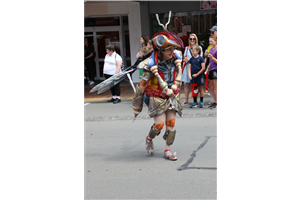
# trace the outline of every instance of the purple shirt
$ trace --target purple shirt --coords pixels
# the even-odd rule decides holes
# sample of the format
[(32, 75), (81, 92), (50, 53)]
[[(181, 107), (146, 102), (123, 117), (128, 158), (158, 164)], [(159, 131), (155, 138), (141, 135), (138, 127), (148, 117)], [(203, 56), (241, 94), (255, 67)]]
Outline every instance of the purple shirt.
[[(217, 70), (217, 63), (215, 63), (211, 58), (210, 60), (210, 64), (209, 71), (216, 70)], [(211, 53), (213, 57), (217, 59), (217, 47), (214, 48), (216, 49), (211, 48), (209, 52), (210, 55)]]

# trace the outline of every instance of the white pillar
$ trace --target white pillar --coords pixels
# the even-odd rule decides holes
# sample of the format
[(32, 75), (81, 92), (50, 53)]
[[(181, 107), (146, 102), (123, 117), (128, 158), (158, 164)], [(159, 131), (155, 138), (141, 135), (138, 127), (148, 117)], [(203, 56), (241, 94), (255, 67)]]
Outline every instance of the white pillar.
[[(131, 60), (131, 64), (134, 64), (136, 60), (136, 57), (135, 57), (141, 45), (140, 45), (141, 31), (141, 26), (140, 7), (140, 3), (138, 2), (130, 2), (129, 5), (129, 12), (128, 16), (129, 26), (129, 36), (130, 44)], [(136, 70), (134, 74), (133, 72), (132, 78), (134, 83), (140, 82), (139, 75), (139, 70)]]

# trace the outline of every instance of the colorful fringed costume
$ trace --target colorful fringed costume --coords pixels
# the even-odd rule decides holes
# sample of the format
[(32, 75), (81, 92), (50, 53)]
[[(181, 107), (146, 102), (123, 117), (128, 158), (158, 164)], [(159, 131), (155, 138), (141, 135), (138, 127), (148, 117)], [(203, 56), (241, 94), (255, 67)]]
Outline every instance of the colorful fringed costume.
[(133, 100), (133, 111), (136, 117), (142, 110), (144, 101), (148, 107), (148, 113), (151, 118), (154, 118), (154, 123), (150, 130), (148, 135), (146, 138), (146, 149), (149, 154), (153, 155), (154, 151), (153, 139), (158, 135), (166, 124), (166, 130), (163, 137), (166, 141), (166, 149), (164, 153), (164, 157), (170, 160), (177, 160), (176, 153), (170, 153), (170, 146), (174, 141), (176, 132), (175, 128), (175, 117), (177, 112), (180, 117), (182, 108), (180, 103), (179, 88), (182, 78), (182, 71), (181, 67), (182, 61), (182, 52), (174, 48), (181, 49), (183, 48), (183, 43), (181, 39), (173, 33), (166, 30), (166, 25), (165, 30), (154, 35), (152, 41), (154, 50), (151, 56), (138, 65), (138, 69), (144, 69), (141, 78), (140, 85), (136, 87), (136, 96)]

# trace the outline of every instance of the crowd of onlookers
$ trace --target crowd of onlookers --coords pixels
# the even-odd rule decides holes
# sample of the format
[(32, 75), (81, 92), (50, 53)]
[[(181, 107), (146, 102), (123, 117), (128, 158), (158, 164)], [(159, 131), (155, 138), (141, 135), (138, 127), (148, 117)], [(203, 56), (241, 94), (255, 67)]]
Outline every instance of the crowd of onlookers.
[[(204, 89), (205, 81), (208, 81), (208, 86), (210, 93), (213, 97), (213, 101), (208, 103), (210, 108), (217, 108), (217, 26), (213, 26), (210, 30), (209, 45), (203, 54), (202, 47), (198, 43), (198, 39), (196, 35), (192, 33), (189, 36), (189, 45), (185, 48), (183, 58), (184, 63), (183, 66), (183, 71), (182, 80), (184, 89), (185, 99), (182, 103), (182, 105), (189, 104), (188, 100), (190, 89), (191, 87), (192, 91), (193, 102), (190, 106), (190, 108), (194, 108), (198, 107), (203, 108)], [(198, 93), (200, 97), (200, 101), (198, 105), (197, 101)], [(205, 74), (208, 74), (208, 79), (205, 80)], [(207, 67), (206, 67), (205, 63), (209, 63)]]
[[(203, 108), (204, 88), (205, 82), (208, 82), (208, 93), (213, 96), (213, 101), (208, 103), (210, 108), (217, 108), (217, 26), (213, 26), (210, 30), (209, 45), (204, 52), (198, 40), (197, 36), (193, 33), (189, 34), (188, 41), (188, 45), (184, 49), (183, 55), (182, 76), (182, 82), (185, 98), (181, 105), (189, 104), (189, 94), (192, 89), (193, 102), (190, 106), (190, 108), (194, 108), (198, 107)], [(106, 45), (106, 55), (104, 61), (104, 67), (103, 72), (106, 79), (118, 73), (121, 69), (122, 63), (122, 59), (120, 55), (116, 53), (113, 45)], [(94, 55), (91, 42), (90, 44), (85, 37), (85, 64), (88, 74), (88, 84), (91, 85), (95, 84), (94, 79)], [(136, 59), (141, 56), (153, 50), (152, 41), (148, 36), (142, 35), (140, 39), (141, 47), (136, 55)], [(107, 102), (112, 102), (115, 104), (121, 102), (120, 95), (120, 85), (118, 84), (111, 88), (112, 98)], [(198, 104), (197, 97), (201, 97)], [(142, 72), (142, 68), (139, 73), (141, 76)], [(208, 73), (208, 77), (204, 75)]]

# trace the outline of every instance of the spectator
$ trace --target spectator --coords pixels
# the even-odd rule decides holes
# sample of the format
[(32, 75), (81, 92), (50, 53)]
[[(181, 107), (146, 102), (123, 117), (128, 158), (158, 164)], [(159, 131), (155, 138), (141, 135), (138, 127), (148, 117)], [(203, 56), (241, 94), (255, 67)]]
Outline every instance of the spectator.
[[(204, 54), (205, 62), (206, 64), (207, 62), (209, 66), (210, 61), (211, 60), (207, 57), (209, 52), (212, 47), (210, 44), (207, 48), (207, 49)], [(211, 33), (210, 31), (210, 36), (214, 35), (217, 36), (217, 26), (214, 26), (210, 29)], [(211, 86), (210, 80), (208, 80), (209, 86), (208, 92), (209, 91), (211, 92), (211, 89), (210, 84)], [(210, 105), (214, 102), (210, 102), (208, 104)], [(209, 95), (213, 94), (212, 93), (207, 94)]]
[(209, 106), (211, 108), (217, 108), (217, 37), (216, 35), (212, 35), (209, 39), (209, 42), (212, 47), (209, 52), (208, 57), (209, 59), (210, 57), (210, 63), (206, 71), (207, 72), (209, 72), (210, 87), (212, 92), (213, 100), (214, 98), (214, 103)]
[(94, 53), (93, 46), (90, 40), (87, 40), (89, 39), (85, 37), (84, 40), (85, 45), (84, 54), (85, 65), (86, 67), (88, 72), (88, 76), (89, 80), (88, 79), (88, 84), (91, 85), (95, 84), (94, 79), (95, 75), (94, 70)]
[[(188, 71), (188, 66), (186, 66), (183, 71), (182, 78), (182, 80), (184, 88), (185, 99), (182, 103), (181, 105), (188, 104), (189, 93), (190, 83)], [(192, 56), (191, 49), (193, 45), (198, 44), (198, 40), (197, 36), (193, 33), (192, 32), (189, 36), (189, 46), (185, 47), (184, 56), (183, 61), (187, 63), (189, 63), (188, 62)], [(202, 53), (202, 48), (200, 45), (201, 53)], [(203, 54), (201, 54), (201, 58), (202, 56)]]
[[(107, 45), (106, 48), (106, 53), (107, 53), (104, 60), (104, 67), (103, 72), (106, 79), (107, 79), (114, 75), (119, 73), (121, 70), (122, 63), (122, 59), (120, 55), (115, 52), (115, 50), (114, 46), (110, 45)], [(112, 98), (106, 102), (113, 102), (113, 104), (117, 104), (117, 103), (121, 102), (120, 95), (120, 83), (118, 83), (118, 84), (111, 88), (111, 90)]]
[(150, 51), (149, 50), (147, 47), (142, 47), (139, 49), (138, 56), (138, 57), (142, 56)]
[[(200, 94), (200, 100), (199, 107), (202, 108), (203, 108), (203, 100), (204, 94), (203, 85), (205, 84), (204, 80), (204, 76), (203, 72), (205, 71), (205, 62), (203, 58), (203, 57), (200, 56), (201, 52), (201, 49), (199, 45), (193, 45), (192, 48), (192, 53), (193, 57), (190, 58), (189, 63), (188, 71), (189, 75), (189, 79), (190, 81), (194, 78), (197, 84), (198, 90)], [(194, 101), (190, 108), (193, 108), (197, 107), (197, 96), (192, 98), (194, 98)]]
[(147, 45), (147, 47), (150, 53), (153, 49), (153, 47), (152, 40), (148, 40)]
[[(210, 30), (211, 31), (210, 36), (214, 35), (217, 36), (217, 26), (213, 26)], [(207, 49), (204, 54), (204, 55), (205, 60), (208, 56), (209, 51), (212, 47), (210, 44), (207, 48)]]
[[(146, 47), (147, 46), (147, 42), (150, 40), (148, 36), (144, 35), (142, 35), (140, 39), (140, 43), (142, 44), (142, 47)], [(136, 56), (136, 59), (138, 59), (139, 55), (139, 51)]]
[[(141, 47), (139, 50), (138, 54), (139, 56), (138, 57), (142, 56), (150, 51), (149, 50), (147, 47)], [(140, 69), (139, 72), (139, 79), (142, 74), (143, 70), (143, 69)], [(151, 41), (150, 39), (149, 41)]]

